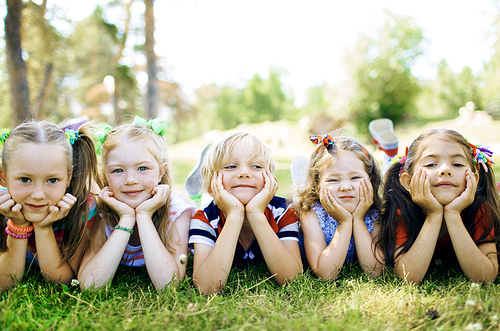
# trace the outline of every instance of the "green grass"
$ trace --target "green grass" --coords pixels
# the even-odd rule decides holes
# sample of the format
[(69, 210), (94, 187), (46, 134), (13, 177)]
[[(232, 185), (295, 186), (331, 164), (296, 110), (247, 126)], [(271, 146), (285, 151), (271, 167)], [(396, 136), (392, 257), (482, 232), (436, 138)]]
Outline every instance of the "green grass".
[(498, 301), (500, 294), (499, 279), (492, 285), (470, 283), (460, 272), (436, 270), (428, 274), (420, 286), (406, 284), (389, 273), (378, 279), (368, 279), (357, 265), (346, 265), (336, 281), (322, 282), (308, 272), (288, 286), (281, 287), (274, 283), (264, 266), (233, 270), (223, 291), (215, 296), (207, 297), (200, 295), (194, 288), (189, 277), (177, 286), (160, 291), (155, 291), (144, 269), (120, 267), (114, 280), (108, 287), (95, 291), (81, 291), (77, 288), (45, 283), (37, 273), (31, 271), (20, 285), (0, 295), (0, 330), (127, 330), (259, 330), (263, 329), (306, 330), (462, 330), (480, 325), (486, 330), (499, 328), (500, 305)]

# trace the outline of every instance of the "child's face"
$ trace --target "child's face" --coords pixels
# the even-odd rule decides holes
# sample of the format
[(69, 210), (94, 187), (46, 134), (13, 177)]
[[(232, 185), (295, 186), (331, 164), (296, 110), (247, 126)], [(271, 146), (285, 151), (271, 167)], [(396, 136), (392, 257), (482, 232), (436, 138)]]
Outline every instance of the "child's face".
[(365, 169), (363, 162), (357, 157), (355, 153), (348, 151), (344, 151), (339, 156), (334, 159), (326, 169), (322, 172), (320, 180), (320, 188), (326, 187), (332, 194), (338, 203), (349, 212), (352, 213), (357, 207), (359, 200), (359, 190), (362, 179), (370, 179)]
[(7, 167), (6, 180), (6, 185), (14, 201), (22, 205), (21, 211), (28, 222), (41, 222), (48, 214), (48, 208), (57, 204), (64, 196), (66, 189), (69, 185), (70, 177), (68, 173), (68, 165), (67, 158), (62, 148), (55, 145), (47, 144), (42, 144), (26, 143), (21, 145), (14, 151)]
[(420, 168), (424, 169), (430, 181), (430, 186), (431, 192), (434, 196), (442, 205), (446, 205), (455, 199), (464, 191), (466, 186), (465, 173), (466, 169), (471, 169), (463, 147), (457, 143), (441, 139), (433, 139), (429, 138), (422, 142), (422, 148), (420, 158), (416, 164), (415, 171)]
[(222, 182), (224, 189), (237, 198), (245, 206), (255, 195), (259, 193), (264, 186), (265, 183), (263, 175), (267, 169), (265, 161), (257, 156), (252, 156), (252, 152), (241, 148), (235, 147), (227, 163), (223, 164), (221, 170), (218, 172), (222, 174)]
[(137, 141), (132, 141), (124, 138), (119, 145), (108, 153), (106, 161), (105, 175), (110, 189), (116, 199), (134, 208), (146, 200), (152, 197), (152, 190), (157, 186), (166, 170), (166, 164), (160, 165), (148, 148), (147, 144), (141, 140)]

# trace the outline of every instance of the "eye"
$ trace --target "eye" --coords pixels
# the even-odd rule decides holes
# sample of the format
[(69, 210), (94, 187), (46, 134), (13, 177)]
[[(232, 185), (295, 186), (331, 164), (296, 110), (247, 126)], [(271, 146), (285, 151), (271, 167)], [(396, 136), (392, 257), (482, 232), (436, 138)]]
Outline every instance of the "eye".
[(340, 180), (333, 178), (331, 178), (327, 180), (327, 182), (334, 183), (340, 182), (338, 181)]
[(461, 163), (460, 163), (456, 162), (458, 163), (453, 163), (453, 166), (456, 167), (464, 167), (465, 165)]
[(144, 171), (148, 170), (148, 168), (144, 166), (141, 166), (141, 168), (140, 166), (138, 170), (140, 171)]
[(60, 180), (56, 178), (50, 178), (49, 180), (48, 178), (48, 182), (51, 184), (54, 184), (58, 182)]
[(354, 176), (350, 179), (353, 180), (358, 180), (362, 178), (361, 176)]
[(31, 181), (30, 178), (24, 177), (23, 177), (19, 179), (22, 183), (29, 183)]
[(123, 171), (123, 169), (117, 168), (119, 169), (115, 169), (110, 172), (114, 173), (122, 173)]
[(258, 169), (263, 169), (263, 166), (259, 165), (260, 164), (258, 164), (252, 165), (253, 168)]
[(229, 165), (228, 165), (222, 168), (225, 169), (234, 169), (237, 167), (235, 165), (231, 164)]
[(424, 167), (431, 168), (437, 165), (434, 163), (428, 163), (424, 165)]

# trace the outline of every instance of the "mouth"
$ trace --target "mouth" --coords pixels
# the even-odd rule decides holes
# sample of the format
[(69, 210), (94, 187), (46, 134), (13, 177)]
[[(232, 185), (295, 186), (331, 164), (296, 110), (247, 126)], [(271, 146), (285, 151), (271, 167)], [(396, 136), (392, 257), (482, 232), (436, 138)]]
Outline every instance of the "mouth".
[(342, 200), (350, 200), (355, 198), (355, 196), (343, 196), (339, 198)]
[(35, 211), (39, 211), (44, 209), (48, 206), (47, 204), (41, 205), (30, 204), (26, 204), (26, 206), (30, 209)]
[(453, 188), (457, 186), (451, 182), (447, 181), (442, 181), (444, 182), (440, 182), (435, 185), (435, 187), (440, 187), (447, 188), (451, 187)]
[(123, 191), (122, 193), (127, 196), (132, 197), (134, 197), (138, 195), (144, 191), (142, 190), (133, 190), (131, 191)]

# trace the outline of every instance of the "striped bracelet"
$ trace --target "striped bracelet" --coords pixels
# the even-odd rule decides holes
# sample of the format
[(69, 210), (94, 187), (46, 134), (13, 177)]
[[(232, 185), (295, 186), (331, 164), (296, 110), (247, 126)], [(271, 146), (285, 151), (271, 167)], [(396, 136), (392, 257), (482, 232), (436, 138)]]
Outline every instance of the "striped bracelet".
[(114, 229), (117, 230), (121, 230), (129, 233), (130, 234), (134, 233), (133, 232), (133, 229), (125, 227), (120, 225), (116, 225)]
[(27, 233), (33, 231), (34, 228), (32, 224), (26, 227), (21, 227), (14, 225), (11, 219), (8, 219), (7, 224), (8, 228), (12, 231), (19, 233)]
[(16, 239), (26, 239), (30, 237), (33, 233), (34, 232), (30, 232), (23, 234), (17, 234), (10, 231), (8, 227), (5, 227), (5, 233), (10, 236)]

